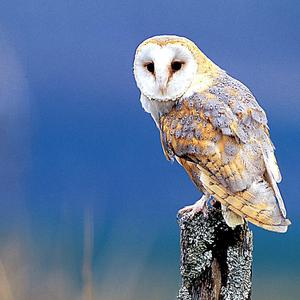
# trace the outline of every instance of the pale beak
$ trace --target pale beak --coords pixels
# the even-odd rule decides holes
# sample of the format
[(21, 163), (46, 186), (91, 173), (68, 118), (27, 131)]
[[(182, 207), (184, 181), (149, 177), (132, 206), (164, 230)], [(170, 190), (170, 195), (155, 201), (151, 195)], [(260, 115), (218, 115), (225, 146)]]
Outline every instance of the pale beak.
[(160, 91), (162, 95), (165, 95), (167, 91), (168, 77), (169, 76), (165, 76), (169, 73), (166, 72), (161, 73), (165, 75), (158, 75), (157, 77), (157, 81)]

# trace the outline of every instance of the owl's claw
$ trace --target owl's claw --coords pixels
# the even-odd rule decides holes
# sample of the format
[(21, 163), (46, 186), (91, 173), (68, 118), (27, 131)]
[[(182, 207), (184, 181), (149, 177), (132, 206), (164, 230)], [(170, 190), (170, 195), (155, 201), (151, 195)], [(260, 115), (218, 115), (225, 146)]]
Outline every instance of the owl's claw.
[(201, 199), (197, 201), (192, 205), (185, 206), (184, 208), (180, 209), (178, 213), (181, 215), (185, 213), (190, 213), (190, 217), (191, 219), (194, 218), (195, 215), (201, 212), (206, 216), (207, 214), (207, 202), (209, 198), (209, 196), (207, 195), (203, 195)]

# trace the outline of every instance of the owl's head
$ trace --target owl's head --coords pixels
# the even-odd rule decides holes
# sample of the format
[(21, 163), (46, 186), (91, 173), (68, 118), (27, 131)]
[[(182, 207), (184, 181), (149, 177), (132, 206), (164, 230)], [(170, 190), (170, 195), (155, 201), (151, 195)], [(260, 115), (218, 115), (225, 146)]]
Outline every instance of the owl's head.
[(206, 72), (209, 67), (213, 64), (198, 48), (193, 42), (185, 38), (176, 36), (157, 36), (148, 39), (139, 45), (136, 51), (134, 63), (134, 73), (137, 85), (143, 95), (153, 100), (164, 101), (175, 100), (182, 96), (187, 91), (194, 81), (197, 74)]

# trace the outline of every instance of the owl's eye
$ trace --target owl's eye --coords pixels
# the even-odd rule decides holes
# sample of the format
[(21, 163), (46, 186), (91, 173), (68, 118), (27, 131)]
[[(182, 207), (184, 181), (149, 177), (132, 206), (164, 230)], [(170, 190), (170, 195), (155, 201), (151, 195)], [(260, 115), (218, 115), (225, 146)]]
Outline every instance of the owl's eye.
[(171, 67), (173, 72), (179, 71), (181, 68), (183, 64), (184, 63), (179, 61), (175, 61), (171, 63)]
[(154, 74), (154, 69), (155, 71), (154, 64), (153, 62), (149, 62), (151, 63), (147, 63), (145, 66), (150, 73)]

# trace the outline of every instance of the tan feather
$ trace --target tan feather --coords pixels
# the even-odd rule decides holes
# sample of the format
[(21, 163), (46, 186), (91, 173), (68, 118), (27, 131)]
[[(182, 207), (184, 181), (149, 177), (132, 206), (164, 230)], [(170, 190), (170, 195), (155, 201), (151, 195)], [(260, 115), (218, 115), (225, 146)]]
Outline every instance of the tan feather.
[(274, 216), (274, 206), (270, 206), (261, 199), (257, 202), (256, 196), (252, 194), (248, 191), (240, 192), (233, 194), (229, 192), (212, 177), (206, 170), (202, 168), (200, 177), (202, 182), (205, 189), (210, 193), (220, 202), (225, 206), (240, 216), (247, 220), (256, 225), (264, 228), (271, 231), (280, 232), (286, 232), (288, 224), (290, 226), (290, 221), (284, 218), (278, 213)]

